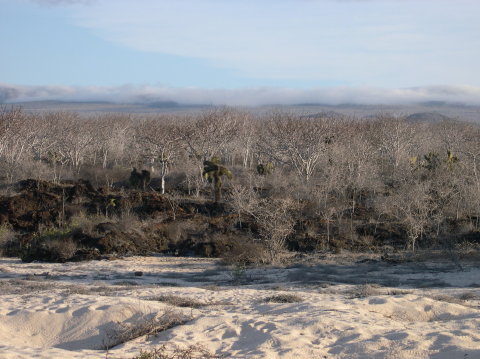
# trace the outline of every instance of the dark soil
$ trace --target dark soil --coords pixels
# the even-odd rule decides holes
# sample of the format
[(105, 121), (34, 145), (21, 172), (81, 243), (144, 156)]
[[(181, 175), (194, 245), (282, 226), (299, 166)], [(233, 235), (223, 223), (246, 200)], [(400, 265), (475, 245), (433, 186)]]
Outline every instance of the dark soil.
[[(230, 213), (225, 205), (195, 199), (177, 200), (173, 206), (171, 200), (154, 191), (146, 191), (127, 189), (95, 188), (87, 181), (81, 181), (57, 184), (29, 179), (19, 182), (16, 188), (17, 194), (9, 197), (0, 197), (0, 225), (8, 226), (17, 233), (15, 241), (8, 244), (4, 251), (6, 255), (19, 256), (25, 261), (37, 260), (59, 262), (74, 260), (96, 259), (114, 255), (145, 255), (151, 253), (165, 252), (182, 255), (219, 256), (236, 245), (233, 239), (242, 237), (237, 225), (237, 216)], [(105, 221), (92, 226), (68, 226), (72, 217), (80, 214), (86, 217), (100, 215), (104, 216)], [(121, 220), (127, 214), (136, 219), (130, 223), (125, 223)]]
[[(191, 255), (228, 258), (230, 263), (248, 264), (255, 263), (264, 247), (258, 239), (258, 228), (253, 218), (244, 217), (239, 221), (238, 214), (231, 209), (227, 200), (223, 203), (214, 203), (207, 200), (188, 197), (173, 199), (154, 191), (119, 188), (95, 188), (87, 181), (82, 180), (58, 184), (30, 179), (17, 183), (15, 196), (0, 197), (0, 226), (7, 226), (16, 233), (15, 239), (3, 245), (3, 255), (19, 256), (25, 261), (37, 260), (58, 262), (97, 259), (114, 256), (135, 255), (146, 255), (152, 253), (169, 253), (177, 255)], [(319, 218), (299, 214), (293, 233), (287, 239), (287, 249), (298, 252), (311, 252), (319, 249), (337, 251), (344, 249), (356, 251), (379, 251), (405, 249), (405, 230), (393, 222), (369, 224), (370, 213), (368, 208), (359, 205), (350, 225), (330, 226), (330, 236), (326, 236), (326, 223)], [(71, 218), (85, 217), (83, 224), (72, 225)], [(478, 242), (478, 235), (472, 236), (472, 242)], [(101, 218), (100, 222), (92, 220), (88, 218)]]

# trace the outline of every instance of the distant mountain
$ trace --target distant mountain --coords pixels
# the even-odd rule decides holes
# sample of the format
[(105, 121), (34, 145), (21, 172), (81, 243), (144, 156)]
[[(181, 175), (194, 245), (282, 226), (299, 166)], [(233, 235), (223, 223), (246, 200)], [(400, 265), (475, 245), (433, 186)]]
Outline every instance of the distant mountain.
[(332, 111), (324, 111), (316, 113), (315, 113), (302, 116), (300, 117), (305, 118), (321, 118), (340, 119), (344, 119), (345, 117), (345, 115), (338, 112)]
[[(242, 111), (246, 111), (257, 117), (268, 116), (273, 111), (283, 111), (305, 118), (363, 119), (375, 118), (382, 116), (401, 117), (410, 122), (439, 122), (453, 119), (470, 122), (480, 123), (480, 106), (449, 107), (445, 105), (440, 107), (420, 105), (361, 105), (355, 106), (347, 105), (343, 107), (339, 105), (295, 105), (243, 106), (235, 107)], [(24, 111), (36, 113), (61, 111), (78, 113), (86, 116), (90, 114), (118, 113), (145, 114), (174, 113), (197, 113), (214, 108), (213, 104), (186, 104), (166, 99), (136, 99), (136, 102), (82, 101), (50, 100), (38, 101), (14, 101), (10, 99), (5, 103), (0, 105), (0, 110), (18, 107), (22, 107)], [(5, 99), (13, 94), (3, 93)], [(0, 101), (2, 93), (0, 90)]]
[(14, 99), (19, 96), (19, 92), (18, 90), (13, 88), (5, 87), (0, 86), (0, 104), (3, 104), (12, 99)]
[(182, 107), (182, 105), (174, 101), (157, 101), (153, 102), (150, 102), (142, 105), (145, 105), (152, 108), (173, 108)]
[(426, 107), (443, 107), (458, 108), (462, 108), (477, 107), (474, 105), (470, 105), (462, 102), (442, 101), (427, 101), (423, 102), (419, 102), (418, 104)]
[(114, 102), (104, 101), (76, 101), (56, 100), (37, 100), (33, 101), (11, 102), (7, 103), (10, 105), (21, 105), (40, 106), (73, 105), (114, 105)]
[(409, 122), (415, 123), (420, 122), (425, 122), (429, 123), (440, 122), (450, 120), (452, 120), (452, 118), (436, 112), (421, 112), (419, 113), (415, 113), (410, 115), (406, 117), (406, 121)]
[(201, 111), (211, 107), (210, 105), (188, 105), (179, 103), (172, 101), (159, 101), (128, 103), (120, 103), (105, 101), (75, 101), (53, 100), (43, 100), (41, 101), (10, 102), (0, 105), (6, 107), (21, 107), (24, 111), (31, 112), (50, 112), (63, 111), (80, 113), (85, 115), (103, 113), (144, 113), (148, 114), (163, 113), (193, 112), (197, 111)]
[(141, 106), (145, 106), (149, 108), (166, 109), (174, 109), (179, 108), (177, 109), (194, 108), (205, 108), (212, 107), (211, 105), (203, 104), (184, 104), (173, 101), (152, 101), (154, 102), (136, 103)]

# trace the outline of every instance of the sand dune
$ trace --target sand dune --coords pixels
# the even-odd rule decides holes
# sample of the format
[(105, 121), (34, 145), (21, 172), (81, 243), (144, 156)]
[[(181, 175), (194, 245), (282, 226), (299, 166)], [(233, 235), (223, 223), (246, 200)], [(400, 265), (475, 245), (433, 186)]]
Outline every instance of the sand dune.
[[(103, 348), (106, 339), (120, 323), (139, 325), (147, 318), (173, 310), (187, 318), (187, 322), (153, 336), (142, 336), (110, 349), (107, 358), (133, 358), (141, 349), (146, 350), (167, 343), (185, 347), (194, 343), (203, 345), (214, 353), (236, 358), (480, 358), (480, 290), (478, 282), (480, 271), (475, 265), (465, 265), (463, 273), (446, 263), (423, 264), (419, 266), (410, 263), (394, 266), (379, 262), (357, 262), (338, 264), (328, 261), (311, 266), (244, 270), (239, 274), (213, 260), (185, 258), (151, 257), (146, 258), (132, 257), (123, 260), (64, 264), (23, 263), (10, 259), (0, 259), (0, 357), (5, 359), (22, 358), (105, 358), (107, 353)], [(443, 286), (418, 288), (404, 285), (389, 286), (376, 284), (376, 271), (383, 273), (382, 279), (394, 283), (413, 282), (422, 275), (426, 282), (435, 280)], [(165, 302), (165, 298), (182, 299), (191, 303), (191, 307), (177, 307)], [(360, 272), (371, 273), (369, 282), (352, 283)], [(319, 273), (329, 273), (329, 280), (312, 280), (315, 270)], [(331, 281), (341, 272), (343, 280)], [(135, 276), (134, 271), (143, 271), (143, 276)], [(298, 280), (303, 270), (305, 281)]]

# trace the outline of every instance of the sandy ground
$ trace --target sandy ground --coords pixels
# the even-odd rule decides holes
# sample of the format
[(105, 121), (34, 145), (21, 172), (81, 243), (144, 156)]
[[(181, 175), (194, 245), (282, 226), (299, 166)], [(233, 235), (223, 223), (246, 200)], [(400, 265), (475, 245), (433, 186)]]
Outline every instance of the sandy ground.
[[(393, 264), (366, 257), (323, 257), (310, 264), (299, 264), (286, 268), (245, 269), (222, 266), (217, 260), (155, 256), (65, 264), (21, 263), (18, 259), (0, 258), (0, 358), (97, 358), (120, 359), (133, 358), (142, 350), (148, 350), (166, 343), (184, 348), (193, 344), (202, 345), (213, 353), (230, 358), (408, 358), (480, 359), (480, 262), (471, 261), (460, 266), (446, 260)], [(168, 316), (180, 317), (185, 322), (155, 335), (137, 337), (107, 350), (106, 346), (112, 346), (125, 328), (138, 328), (152, 320)]]

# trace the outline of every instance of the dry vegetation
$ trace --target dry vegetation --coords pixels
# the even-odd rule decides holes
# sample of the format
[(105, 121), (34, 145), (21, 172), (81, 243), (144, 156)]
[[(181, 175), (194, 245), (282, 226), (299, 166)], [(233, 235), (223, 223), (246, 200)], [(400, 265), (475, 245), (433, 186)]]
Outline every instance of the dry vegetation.
[(180, 307), (196, 308), (196, 309), (204, 307), (208, 305), (210, 305), (209, 304), (196, 300), (188, 298), (182, 296), (170, 295), (163, 295), (161, 296), (149, 298), (149, 300), (157, 301), (167, 303), (173, 306)]
[(118, 322), (115, 327), (106, 334), (103, 345), (106, 350), (140, 337), (147, 336), (154, 336), (175, 326), (184, 324), (190, 319), (181, 313), (170, 310), (168, 310), (160, 315), (152, 314), (148, 316), (141, 316), (133, 322)]
[(219, 356), (212, 353), (207, 349), (200, 345), (196, 344), (191, 345), (187, 347), (183, 348), (176, 346), (168, 346), (166, 344), (154, 349), (146, 351), (141, 351), (139, 355), (138, 355), (131, 359), (216, 359), (225, 358), (225, 356)]
[[(55, 257), (46, 259), (62, 261), (72, 259), (79, 250), (71, 235), (78, 226), (91, 237), (112, 232), (88, 223), (94, 214), (105, 222), (116, 222), (118, 232), (144, 237), (143, 220), (166, 224), (161, 231), (169, 245), (154, 249), (176, 251), (171, 244), (196, 238), (205, 231), (218, 242), (212, 247), (202, 246), (202, 254), (210, 255), (228, 254), (230, 262), (245, 265), (254, 262), (281, 262), (285, 248), (298, 251), (325, 250), (383, 250), (439, 247), (452, 250), (468, 241), (470, 249), (477, 246), (480, 212), (480, 178), (477, 160), (480, 155), (480, 125), (459, 122), (411, 123), (401, 118), (385, 116), (374, 119), (352, 120), (318, 117), (303, 117), (286, 113), (270, 113), (259, 118), (236, 110), (220, 109), (195, 115), (162, 115), (157, 116), (105, 115), (85, 118), (73, 113), (28, 114), (17, 108), (4, 108), (0, 113), (0, 155), (2, 202), (15, 195), (17, 181), (28, 178), (59, 184), (69, 180), (87, 180), (94, 188), (102, 188), (102, 200), (88, 213), (74, 213), (72, 207), (83, 200), (77, 196), (74, 203), (59, 193), (60, 209), (53, 228), (33, 228), (28, 231), (37, 233), (32, 240)], [(24, 240), (25, 229), (14, 226), (6, 208), (0, 211), (0, 245), (5, 249), (18, 235)], [(137, 184), (128, 181), (133, 167), (150, 172), (151, 182), (139, 177), (146, 189), (127, 189)], [(163, 212), (147, 213), (141, 209), (153, 203), (152, 190), (162, 195)], [(212, 203), (214, 198), (218, 201), (223, 191), (222, 203)], [(72, 218), (77, 218), (77, 226), (72, 226)], [(231, 172), (234, 179), (226, 180)]]
[(293, 303), (302, 302), (303, 298), (295, 294), (280, 294), (272, 296), (265, 298), (265, 300), (264, 301), (268, 303)]

